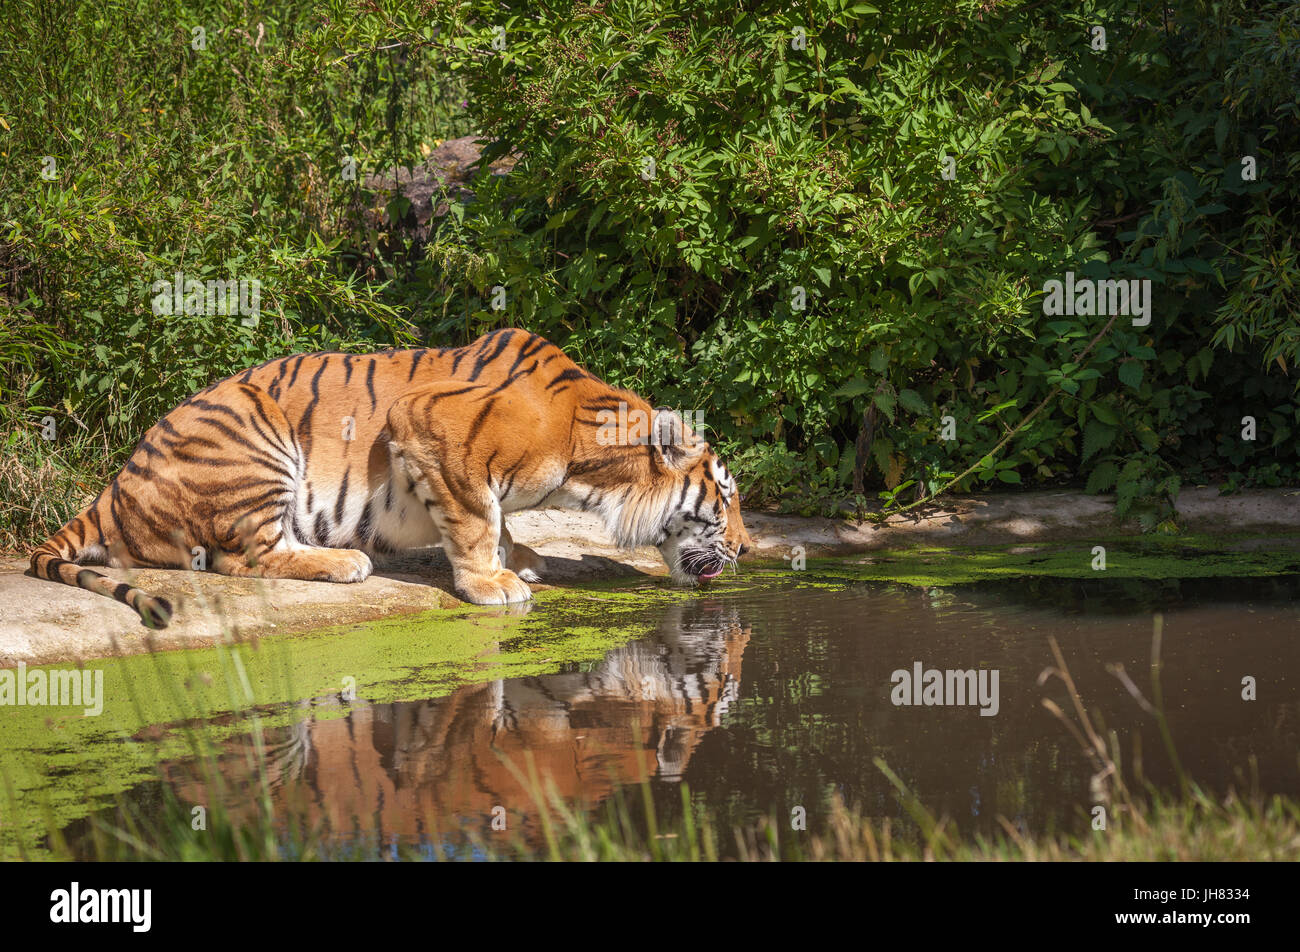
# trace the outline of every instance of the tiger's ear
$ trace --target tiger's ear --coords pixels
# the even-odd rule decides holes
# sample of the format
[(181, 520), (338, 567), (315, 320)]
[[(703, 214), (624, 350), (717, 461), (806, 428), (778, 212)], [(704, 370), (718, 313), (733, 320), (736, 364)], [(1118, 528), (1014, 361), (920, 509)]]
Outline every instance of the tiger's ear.
[(684, 422), (679, 414), (667, 407), (656, 407), (651, 427), (650, 440), (665, 464), (676, 467), (682, 465), (688, 454), (688, 436)]

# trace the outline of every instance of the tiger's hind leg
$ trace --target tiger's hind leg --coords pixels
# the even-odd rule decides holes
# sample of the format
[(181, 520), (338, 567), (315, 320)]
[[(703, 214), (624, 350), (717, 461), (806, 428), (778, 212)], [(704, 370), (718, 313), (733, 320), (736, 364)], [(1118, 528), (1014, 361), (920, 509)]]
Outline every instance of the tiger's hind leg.
[[(213, 571), (230, 576), (349, 582), (360, 582), (372, 573), (370, 558), (360, 550), (311, 546), (296, 537), (289, 524), (300, 466), (298, 447), (290, 423), (279, 405), (262, 389), (233, 380), (187, 403), (193, 410), (173, 426), (167, 449), (199, 459), (188, 477), (189, 497), (178, 510), (191, 513), (190, 537), (207, 541)], [(245, 460), (243, 471), (232, 477), (225, 459), (208, 448), (224, 442)]]
[(532, 583), (541, 581), (541, 573), (545, 571), (546, 565), (545, 559), (529, 547), (513, 541), (506, 527), (504, 516), (502, 516), (499, 529), (499, 546), (502, 554), (501, 563), (520, 577), (525, 582)]

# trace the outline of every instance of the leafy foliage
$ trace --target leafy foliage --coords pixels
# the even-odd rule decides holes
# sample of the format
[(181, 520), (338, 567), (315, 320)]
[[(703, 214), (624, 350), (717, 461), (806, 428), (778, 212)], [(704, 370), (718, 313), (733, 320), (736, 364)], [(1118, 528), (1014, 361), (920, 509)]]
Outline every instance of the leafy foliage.
[[(65, 0), (19, 0), (7, 19), (0, 70), (0, 360), (5, 363), (0, 399), (10, 423), (53, 414), (70, 429), (103, 430), (120, 453), (173, 404), (223, 374), (289, 351), (331, 346), (368, 349), (410, 337), (407, 324), (379, 292), (342, 261), (341, 251), (353, 236), (345, 214), (359, 187), (339, 175), (340, 154), (372, 155), (377, 165), (402, 152), (393, 98), (404, 78), (402, 65), (389, 54), (357, 58), (321, 82), (307, 87), (285, 68), (277, 49), (297, 41), (315, 7), (311, 3), (283, 0), (261, 14), (228, 0), (108, 0), (94, 5)], [(227, 314), (154, 314), (152, 284), (179, 273), (192, 280), (251, 278), (262, 283), (261, 313), (255, 322)], [(402, 136), (419, 135), (423, 128), (404, 122)]]
[[(1097, 2), (1064, 11), (1032, 3), (925, 3), (886, 9), (834, 0), (792, 9), (776, 4), (529, 4), (527, 12), (471, 3), (469, 50), (488, 51), (497, 26), (505, 29), (504, 50), (474, 58), (470, 80), (487, 136), (522, 157), (514, 172), (444, 223), (428, 251), (439, 269), (439, 309), (466, 317), (465, 334), (508, 320), (560, 337), (605, 375), (706, 414), (758, 494), (803, 505), (873, 486), (892, 503), (903, 488), (969, 487), (1082, 480), (1094, 491), (1116, 491), (1121, 514), (1141, 500), (1145, 523), (1155, 526), (1184, 481), (1276, 484), (1296, 477), (1294, 223), (1296, 16), (1290, 5), (1184, 4), (1167, 19), (1163, 6)], [(1043, 314), (1043, 284), (1073, 271), (1081, 278), (1151, 281), (1152, 322)], [(505, 315), (486, 307), (486, 290), (499, 283), (510, 290)], [(1258, 180), (1241, 180), (1239, 156), (1257, 156)], [(1107, 24), (1107, 49), (1092, 49), (1090, 25)], [(1245, 414), (1259, 421), (1256, 442), (1240, 439)], [(956, 423), (956, 439), (941, 439), (945, 415)]]
[[(819, 0), (802, 4), (693, 2), (270, 0), (255, 8), (228, 0), (18, 0), (0, 62), (0, 405), (12, 425), (51, 413), (78, 421), (121, 452), (175, 400), (228, 371), (281, 353), (327, 346), (361, 350), (413, 339), (455, 344), (507, 323), (547, 334), (604, 377), (702, 415), (756, 500), (812, 511), (875, 495), (893, 507), (948, 489), (1083, 484), (1155, 528), (1183, 484), (1274, 485), (1297, 482), (1297, 199), (1300, 20), (1290, 3), (1190, 0), (1174, 5), (1093, 0), (1078, 4), (923, 0), (905, 5)], [(419, 238), (402, 235), (400, 196), (379, 216), (361, 184), (338, 173), (349, 155), (367, 172), (415, 164), (433, 141), (463, 123), (462, 95), (488, 145), (484, 160), (516, 155), (510, 175), (483, 177)], [(224, 316), (152, 315), (149, 285), (178, 271), (201, 277), (255, 276), (264, 283), (263, 314), (252, 329)], [(1151, 318), (1044, 312), (1045, 282), (1078, 279), (1151, 281)], [(208, 48), (193, 49), (193, 28), (203, 23)], [(58, 165), (52, 182), (40, 177), (46, 155)], [(1256, 420), (1257, 439), (1242, 439), (1245, 416)]]

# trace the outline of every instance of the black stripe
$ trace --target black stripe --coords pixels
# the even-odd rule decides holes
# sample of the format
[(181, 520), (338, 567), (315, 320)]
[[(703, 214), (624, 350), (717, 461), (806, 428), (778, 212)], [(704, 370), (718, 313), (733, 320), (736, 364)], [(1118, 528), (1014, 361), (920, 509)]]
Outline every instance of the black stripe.
[(427, 348), (423, 348), (414, 352), (410, 369), (408, 375), (408, 383), (412, 380), (420, 362), (427, 352)]
[(471, 424), (467, 432), (466, 441), (471, 443), (476, 436), (480, 427), (486, 418), (492, 411), (496, 402), (496, 398), (492, 398), (480, 411)]
[(209, 438), (190, 435), (182, 440), (173, 442), (169, 445), (169, 449), (174, 449), (178, 445), (189, 448), (193, 445), (219, 450), (223, 448), (226, 444)]
[(335, 519), (336, 524), (342, 524), (346, 498), (348, 493), (348, 489), (350, 470), (350, 464), (345, 471), (341, 484), (338, 496), (334, 507)]
[[(248, 397), (253, 402), (253, 410), (257, 418), (261, 419), (271, 431), (271, 436), (264, 437), (288, 456), (292, 455), (282, 439), (283, 434), (281, 429), (265, 409), (263, 397), (267, 396), (264, 391), (249, 387)], [(250, 414), (249, 422), (254, 425), (255, 421)], [(276, 410), (283, 416), (283, 412), (277, 405)], [(287, 419), (283, 422), (287, 424)]]
[(607, 455), (596, 459), (577, 461), (571, 464), (568, 470), (568, 474), (574, 476), (580, 476), (598, 471), (621, 462), (620, 458), (615, 455)]
[(515, 332), (509, 330), (500, 333), (496, 348), (489, 354), (485, 354), (477, 358), (475, 365), (468, 379), (472, 382), (478, 378), (487, 364), (499, 357), (509, 344)]
[(36, 554), (33, 558), (34, 562), (43, 559), (47, 559), (43, 566), (37, 568), (38, 574), (51, 581), (60, 582), (64, 581), (58, 571), (65, 565), (73, 565), (73, 563), (53, 555), (47, 551)]
[[(263, 462), (269, 460), (273, 464), (283, 466), (291, 460), (280, 460), (270, 454), (266, 447), (258, 445), (233, 429), (228, 424), (214, 418), (202, 417), (199, 422), (217, 429), (230, 440), (246, 448), (250, 452), (260, 457)], [(227, 449), (223, 445), (204, 438), (191, 438), (182, 445), (185, 450), (190, 450), (189, 442), (206, 444), (220, 450)], [(173, 454), (179, 448), (173, 448)]]
[(246, 421), (237, 412), (222, 404), (213, 403), (209, 401), (196, 398), (192, 398), (189, 403), (205, 411), (217, 413), (223, 413), (231, 418), (236, 422), (242, 425)]
[(276, 512), (264, 519), (260, 522), (248, 528), (248, 534), (251, 538), (267, 526), (281, 519), (283, 514)]
[[(200, 421), (219, 430), (232, 441), (247, 449), (249, 456), (243, 459), (224, 460), (219, 465), (240, 465), (250, 462), (256, 462), (286, 476), (291, 476), (290, 465), (292, 461), (280, 459), (270, 454), (266, 448), (258, 445), (236, 432), (224, 423), (214, 419), (205, 418)], [(171, 452), (174, 458), (183, 458), (188, 449), (177, 447)]]
[[(617, 400), (613, 397), (599, 397), (592, 401), (581, 403), (581, 409), (594, 412), (605, 411), (617, 411), (623, 406), (629, 403), (625, 400)], [(633, 408), (629, 406), (629, 413)]]
[(259, 405), (255, 409), (258, 417), (266, 423), (272, 432), (264, 431), (256, 418), (250, 416), (248, 422), (256, 434), (265, 442), (275, 449), (284, 454), (287, 463), (292, 466), (294, 462), (293, 454), (275, 432), (275, 425)]
[(535, 361), (526, 368), (508, 377), (500, 384), (485, 396), (490, 396), (500, 392), (518, 380), (531, 374), (537, 368), (537, 364)]
[(544, 388), (548, 390), (565, 381), (583, 379), (589, 375), (579, 369), (573, 367), (562, 372), (558, 375)]
[(221, 468), (222, 467), (241, 467), (246, 465), (246, 460), (213, 458), (195, 455), (181, 449), (177, 449), (172, 452), (172, 459), (179, 460), (198, 466)]
[(451, 397), (462, 395), (469, 392), (482, 389), (485, 385), (473, 384), (454, 391), (446, 391), (438, 393), (430, 394), (426, 396), (427, 403), (426, 407), (440, 400)]
[[(527, 359), (533, 356), (549, 345), (549, 342), (535, 334), (530, 333), (529, 338), (520, 349), (514, 362), (511, 366), (508, 373), (512, 373)], [(536, 346), (532, 346), (535, 341)]]
[(502, 474), (506, 481), (501, 496), (502, 499), (506, 498), (509, 494), (515, 480), (517, 472), (523, 464), (525, 460), (525, 456), (521, 456), (515, 463), (508, 467), (506, 471)]
[(309, 456), (313, 438), (311, 429), (314, 412), (320, 397), (320, 380), (327, 367), (329, 358), (325, 357), (312, 379), (310, 387), (312, 396), (304, 410), (297, 426), (297, 432), (299, 433), (304, 456)]
[(250, 515), (258, 511), (267, 505), (276, 503), (288, 491), (281, 486), (277, 486), (258, 495), (241, 499), (225, 507), (220, 511), (231, 511), (235, 509), (247, 508)]
[(371, 501), (367, 501), (360, 518), (356, 532), (357, 536), (363, 543), (368, 541), (373, 530), (372, 519)]
[(122, 542), (131, 558), (137, 561), (145, 561), (138, 547), (132, 534), (134, 526), (132, 520), (122, 518), (119, 511), (123, 505), (123, 499), (129, 505), (138, 510), (133, 501), (121, 491), (120, 484), (114, 481), (111, 488), (110, 511)]

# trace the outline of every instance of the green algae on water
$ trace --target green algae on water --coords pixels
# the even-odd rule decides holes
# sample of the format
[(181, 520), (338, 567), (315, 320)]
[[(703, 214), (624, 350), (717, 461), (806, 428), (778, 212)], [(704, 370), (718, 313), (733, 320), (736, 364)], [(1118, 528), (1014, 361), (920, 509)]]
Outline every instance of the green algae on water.
[[(206, 755), (230, 736), (289, 724), (302, 715), (301, 702), (314, 699), (309, 712), (313, 718), (345, 717), (354, 703), (373, 704), (443, 696), (467, 684), (548, 673), (566, 664), (598, 661), (606, 652), (646, 633), (623, 617), (646, 607), (639, 597), (594, 600), (548, 593), (533, 610), (469, 609), (405, 615), (382, 621), (338, 626), (302, 636), (279, 636), (206, 648), (133, 655), (85, 662), (103, 673), (104, 711), (97, 717), (84, 716), (81, 708), (7, 707), (4, 711), (4, 745), (0, 755), (0, 858), (42, 852), (37, 830), (58, 828), (105, 805), (114, 795), (155, 776), (160, 762)], [(29, 671), (57, 670), (59, 666), (32, 666)]]
[[(964, 547), (925, 547), (879, 551), (851, 556), (809, 559), (804, 570), (789, 569), (789, 562), (755, 566), (763, 575), (807, 578), (807, 584), (826, 586), (848, 581), (878, 581), (926, 587), (943, 587), (1022, 577), (1152, 580), (1198, 578), (1263, 577), (1300, 574), (1300, 537), (1263, 538), (1244, 536), (1129, 537), (1105, 537), (1071, 543), (1038, 543), (1010, 546)], [(1105, 569), (1097, 569), (1097, 545), (1105, 549)]]

